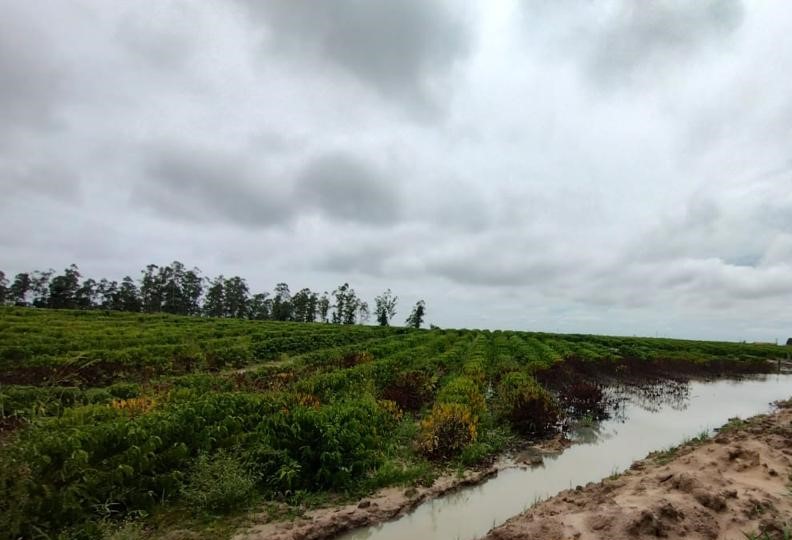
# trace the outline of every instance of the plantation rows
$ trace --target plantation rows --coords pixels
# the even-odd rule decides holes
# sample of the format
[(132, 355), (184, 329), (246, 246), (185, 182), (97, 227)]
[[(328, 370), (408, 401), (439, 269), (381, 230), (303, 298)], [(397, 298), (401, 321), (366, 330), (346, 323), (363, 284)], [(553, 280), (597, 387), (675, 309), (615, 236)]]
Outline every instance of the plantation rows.
[(104, 522), (179, 504), (199, 511), (220, 512), (261, 500), (294, 501), (311, 493), (330, 491), (362, 494), (385, 485), (417, 483), (447, 464), (470, 465), (501, 451), (510, 440), (552, 435), (568, 416), (600, 414), (601, 388), (566, 368), (573, 365), (581, 373), (594, 369), (616, 373), (650, 364), (700, 370), (760, 371), (781, 354), (779, 347), (660, 339), (465, 330), (409, 330), (401, 328), (283, 323), (173, 316), (4, 308), (0, 314), (0, 531), (9, 538), (61, 534), (65, 537), (98, 537)]

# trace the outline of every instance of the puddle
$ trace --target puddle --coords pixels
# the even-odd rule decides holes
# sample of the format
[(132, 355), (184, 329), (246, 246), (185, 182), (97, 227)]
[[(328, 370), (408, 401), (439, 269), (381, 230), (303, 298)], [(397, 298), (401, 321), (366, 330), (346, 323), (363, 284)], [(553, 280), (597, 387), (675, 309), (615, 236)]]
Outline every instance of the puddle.
[(557, 456), (545, 456), (542, 465), (528, 468), (510, 468), (483, 484), (467, 488), (425, 503), (398, 520), (349, 532), (337, 537), (344, 540), (401, 540), (409, 538), (455, 540), (472, 540), (485, 535), (489, 530), (526, 509), (536, 502), (569, 488), (600, 480), (616, 472), (621, 472), (650, 452), (674, 446), (689, 438), (722, 425), (735, 416), (745, 418), (770, 410), (771, 401), (792, 397), (792, 374), (754, 377), (740, 381), (690, 382), (683, 400), (663, 402), (649, 406), (641, 400), (627, 400), (614, 418), (597, 424), (578, 428), (571, 436), (576, 444)]

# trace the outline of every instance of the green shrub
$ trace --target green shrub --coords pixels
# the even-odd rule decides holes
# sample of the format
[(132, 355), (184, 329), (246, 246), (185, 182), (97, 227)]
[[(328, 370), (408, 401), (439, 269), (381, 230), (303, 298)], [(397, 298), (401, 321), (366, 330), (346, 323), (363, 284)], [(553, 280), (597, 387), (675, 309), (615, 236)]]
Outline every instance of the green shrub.
[(187, 483), (182, 490), (182, 495), (186, 503), (194, 509), (209, 512), (227, 512), (243, 506), (249, 502), (258, 480), (243, 464), (238, 457), (222, 450), (213, 454), (201, 453), (190, 471)]
[(524, 435), (543, 435), (555, 431), (559, 418), (559, 407), (552, 395), (546, 390), (531, 376), (522, 372), (513, 372), (505, 375), (497, 389), (494, 405), (494, 409), (497, 416), (508, 421), (514, 430)]

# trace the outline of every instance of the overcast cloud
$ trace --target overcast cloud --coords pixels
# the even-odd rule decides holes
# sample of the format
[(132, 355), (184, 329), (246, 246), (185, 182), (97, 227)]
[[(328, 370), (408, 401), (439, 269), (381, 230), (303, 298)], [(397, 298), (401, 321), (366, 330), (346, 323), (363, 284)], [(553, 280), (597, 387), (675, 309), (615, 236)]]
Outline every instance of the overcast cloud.
[(426, 298), (430, 321), (441, 326), (498, 328), (770, 341), (792, 337), (792, 3), (725, 0), (482, 2), (359, 0), (190, 1), (0, 0), (0, 268), (7, 273), (79, 263), (85, 275), (120, 278), (149, 264), (179, 260), (208, 274), (243, 275), (257, 291), (282, 281), (323, 291), (347, 280), (370, 300), (388, 286), (400, 297), (400, 320), (418, 298)]

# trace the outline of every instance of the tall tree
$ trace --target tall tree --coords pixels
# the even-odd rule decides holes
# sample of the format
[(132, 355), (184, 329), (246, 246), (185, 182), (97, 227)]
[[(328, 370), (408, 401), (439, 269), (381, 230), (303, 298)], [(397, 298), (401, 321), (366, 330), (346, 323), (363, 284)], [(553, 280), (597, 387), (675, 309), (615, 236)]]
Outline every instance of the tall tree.
[(330, 308), (330, 299), (326, 290), (318, 300), (317, 305), (318, 312), (320, 321), (325, 323), (329, 322), (328, 316)]
[(75, 292), (75, 304), (78, 309), (92, 309), (96, 307), (98, 295), (97, 289), (98, 285), (95, 280), (91, 278), (86, 278)]
[(210, 282), (207, 292), (203, 308), (206, 315), (213, 317), (224, 317), (226, 312), (225, 303), (225, 279), (223, 275), (220, 275)]
[(19, 273), (15, 275), (14, 280), (9, 289), (10, 301), (17, 305), (23, 306), (28, 304), (27, 298), (29, 293), (32, 289), (32, 280), (30, 274), (26, 273)]
[(224, 288), (225, 296), (225, 316), (230, 317), (243, 318), (247, 316), (249, 297), (249, 288), (245, 280), (238, 276), (234, 276), (225, 280)]
[(201, 299), (203, 292), (204, 284), (204, 280), (200, 275), (200, 271), (197, 267), (185, 272), (182, 278), (181, 286), (184, 305), (184, 310), (187, 315), (198, 315), (201, 311)]
[(291, 320), (293, 307), (291, 300), (292, 300), (289, 286), (285, 283), (279, 283), (275, 286), (272, 307), (272, 320), (285, 321)]
[(411, 313), (406, 320), (406, 325), (409, 327), (416, 328), (416, 329), (420, 328), (423, 323), (426, 311), (425, 304), (424, 300), (420, 299), (413, 308)]
[(140, 312), (142, 309), (142, 302), (140, 292), (133, 279), (129, 276), (125, 276), (122, 281), (118, 289), (117, 297), (115, 301), (116, 309), (131, 312)]
[(344, 283), (338, 287), (333, 292), (333, 296), (336, 302), (333, 304), (332, 323), (335, 324), (343, 324), (345, 320), (345, 316), (347, 311), (348, 293), (349, 288), (350, 288), (348, 283)]
[(266, 292), (262, 293), (258, 293), (253, 295), (250, 302), (248, 313), (248, 318), (255, 320), (267, 320), (271, 318), (272, 301), (269, 297), (269, 293)]
[(389, 288), (384, 293), (375, 298), (375, 314), (378, 324), (382, 326), (388, 326), (391, 320), (395, 316), (398, 297), (394, 296)]
[(48, 288), (49, 292), (48, 298), (45, 304), (48, 307), (59, 309), (73, 309), (77, 307), (77, 292), (80, 286), (80, 273), (77, 266), (72, 264), (69, 268), (65, 269), (63, 274), (54, 276), (49, 282)]
[(148, 264), (145, 270), (141, 271), (142, 275), (140, 289), (140, 295), (143, 312), (154, 313), (162, 310), (163, 298), (164, 294), (162, 281), (163, 273), (158, 272), (159, 266), (152, 264)]
[(182, 281), (184, 274), (184, 265), (178, 261), (173, 261), (171, 264), (159, 267), (156, 280), (161, 289), (161, 299), (160, 310), (167, 313), (180, 314), (186, 314), (186, 308), (182, 292)]
[(361, 307), (361, 301), (358, 297), (354, 289), (350, 287), (348, 283), (344, 283), (334, 290), (333, 295), (335, 299), (334, 310), (332, 316), (332, 322), (335, 324), (355, 324)]
[(55, 272), (55, 271), (51, 269), (46, 271), (34, 271), (31, 276), (32, 304), (36, 307), (51, 307), (49, 298), (50, 292), (49, 282), (51, 277)]
[(110, 281), (103, 277), (96, 286), (97, 305), (102, 309), (109, 310), (120, 310), (118, 303), (118, 283), (115, 281)]
[(303, 288), (293, 296), (291, 301), (292, 307), (292, 320), (299, 322), (313, 322), (316, 320), (318, 305), (318, 295), (307, 288)]

